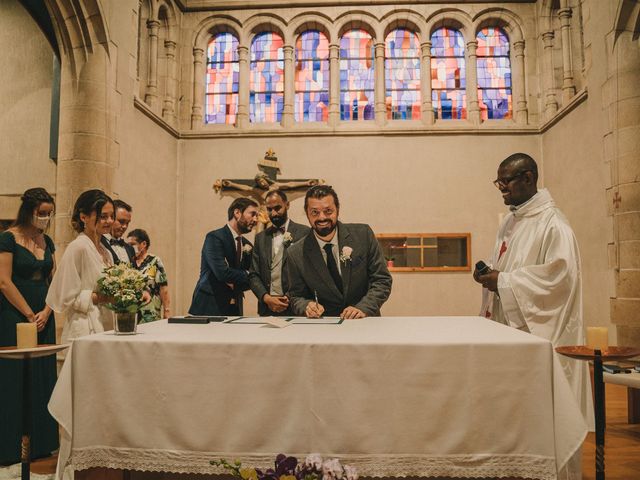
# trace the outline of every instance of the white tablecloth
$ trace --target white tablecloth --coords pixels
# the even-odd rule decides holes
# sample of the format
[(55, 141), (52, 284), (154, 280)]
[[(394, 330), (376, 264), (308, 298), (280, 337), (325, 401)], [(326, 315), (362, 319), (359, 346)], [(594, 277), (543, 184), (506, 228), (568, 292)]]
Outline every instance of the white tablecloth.
[(240, 459), (252, 466), (271, 466), (277, 452), (303, 457), (310, 452), (340, 458), (366, 476), (479, 477), (517, 476), (551, 480), (582, 443), (587, 430), (578, 407), (549, 342), (479, 317), (384, 318), (346, 321), (340, 325), (293, 325), (280, 330), (259, 325), (210, 324), (206, 325), (169, 324), (162, 321), (141, 325), (137, 336), (117, 336), (111, 331), (76, 339), (60, 374), (49, 408), (64, 430), (60, 461), (68, 459), (75, 470), (98, 467), (182, 473), (219, 473), (208, 461), (216, 458)]

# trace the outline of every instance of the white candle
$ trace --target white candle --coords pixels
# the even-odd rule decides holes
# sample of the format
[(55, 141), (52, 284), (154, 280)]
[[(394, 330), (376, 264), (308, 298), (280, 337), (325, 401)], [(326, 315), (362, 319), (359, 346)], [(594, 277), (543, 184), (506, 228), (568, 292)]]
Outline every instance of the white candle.
[(37, 327), (36, 323), (16, 323), (17, 333), (17, 349), (33, 348), (37, 346)]
[(587, 327), (587, 346), (594, 349), (598, 349), (602, 351), (606, 350), (608, 347), (608, 327)]

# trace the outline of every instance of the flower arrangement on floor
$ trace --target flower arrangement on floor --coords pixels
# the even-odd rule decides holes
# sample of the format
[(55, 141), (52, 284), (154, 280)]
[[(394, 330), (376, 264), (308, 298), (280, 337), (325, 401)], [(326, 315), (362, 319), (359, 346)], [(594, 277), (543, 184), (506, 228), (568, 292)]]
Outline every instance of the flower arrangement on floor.
[(274, 467), (263, 471), (256, 468), (243, 467), (241, 462), (237, 460), (230, 464), (226, 459), (214, 460), (209, 463), (223, 468), (232, 475), (243, 480), (358, 480), (356, 468), (346, 465), (342, 466), (338, 459), (323, 460), (319, 454), (310, 454), (302, 464), (294, 457), (280, 454), (275, 458)]

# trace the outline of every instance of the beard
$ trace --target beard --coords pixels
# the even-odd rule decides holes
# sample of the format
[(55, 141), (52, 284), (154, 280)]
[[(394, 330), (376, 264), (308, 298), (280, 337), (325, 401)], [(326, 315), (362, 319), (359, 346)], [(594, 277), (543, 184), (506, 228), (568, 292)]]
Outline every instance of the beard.
[(254, 225), (250, 222), (245, 221), (241, 219), (238, 219), (237, 223), (238, 229), (240, 234), (244, 234), (248, 233), (252, 230), (253, 226)]
[(316, 224), (315, 223), (313, 227), (318, 236), (323, 237), (325, 237), (335, 230), (337, 223), (331, 222), (330, 225), (326, 226), (320, 227)]
[(276, 227), (281, 227), (286, 223), (287, 219), (287, 215), (279, 215), (281, 216), (276, 216), (270, 217), (270, 220), (272, 224)]

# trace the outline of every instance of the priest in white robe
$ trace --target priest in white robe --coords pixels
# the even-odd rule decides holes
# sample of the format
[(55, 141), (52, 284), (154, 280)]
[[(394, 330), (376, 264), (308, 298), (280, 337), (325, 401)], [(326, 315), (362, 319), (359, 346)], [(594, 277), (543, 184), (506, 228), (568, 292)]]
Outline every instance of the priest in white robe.
[[(556, 206), (547, 189), (537, 190), (538, 172), (536, 162), (529, 155), (518, 153), (510, 156), (500, 164), (495, 184), (502, 194), (504, 202), (511, 209), (502, 222), (498, 232), (490, 272), (483, 274), (475, 270), (474, 278), (484, 286), (481, 315), (510, 326), (549, 340), (555, 346), (584, 344), (584, 338), (580, 257), (577, 242), (568, 221)], [(595, 430), (590, 378), (587, 362), (575, 360), (559, 355), (561, 363), (591, 431)]]

